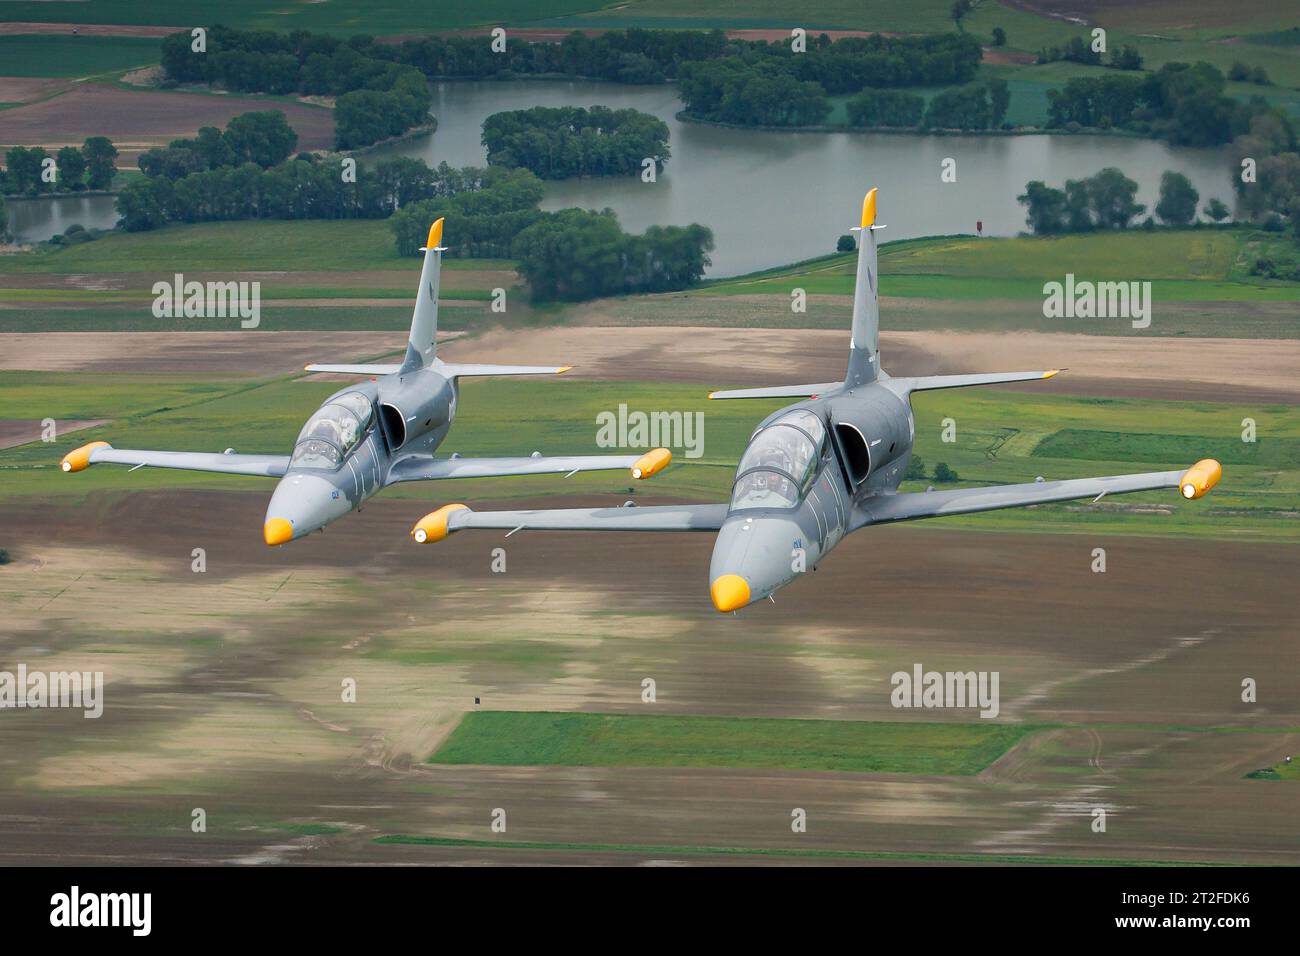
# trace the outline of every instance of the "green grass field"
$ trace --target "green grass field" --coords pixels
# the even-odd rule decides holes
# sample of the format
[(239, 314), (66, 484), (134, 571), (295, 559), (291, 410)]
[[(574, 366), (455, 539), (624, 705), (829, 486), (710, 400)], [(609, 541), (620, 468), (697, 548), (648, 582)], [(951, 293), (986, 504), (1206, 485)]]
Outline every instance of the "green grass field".
[(159, 40), (151, 38), (54, 35), (0, 35), (0, 75), (43, 78), (92, 76), (158, 63), (160, 54)]
[(200, 0), (89, 0), (71, 4), (20, 0), (3, 4), (5, 21), (166, 25), (185, 27), (218, 23), (237, 28), (287, 31), (300, 29), (346, 34), (387, 34), (420, 32), (519, 22), (524, 19), (557, 17), (600, 8), (600, 0), (477, 0), (473, 3), (430, 4), (421, 0), (347, 0), (325, 3), (287, 3), (268, 0), (227, 0), (218, 6)]
[[(1094, 505), (1087, 501), (940, 519), (926, 525), (995, 530), (1191, 536), (1290, 541), (1300, 538), (1300, 408), (1110, 399), (969, 390), (916, 395), (916, 451), (930, 471), (940, 461), (959, 472), (959, 486), (1177, 469), (1214, 453), (1227, 461), (1221, 486), (1201, 501), (1184, 502), (1173, 491), (1121, 496)], [(75, 476), (58, 473), (57, 461), (68, 449), (93, 440), (108, 440), (118, 447), (210, 451), (233, 447), (242, 452), (288, 452), (304, 420), (338, 384), (280, 378), (262, 381), (187, 381), (182, 378), (105, 373), (0, 373), (0, 408), (11, 419), (109, 419), (111, 423), (74, 434), (53, 445), (38, 443), (0, 450), (0, 495), (85, 495), (94, 491), (207, 486), (269, 495), (272, 483), (260, 479), (102, 465)], [(661, 495), (699, 501), (722, 500), (728, 495), (736, 462), (756, 422), (782, 402), (708, 402), (705, 388), (687, 385), (551, 380), (504, 380), (463, 382), (458, 420), (439, 454), (491, 455), (598, 453), (596, 415), (627, 403), (630, 409), (704, 413), (703, 457), (688, 460), (679, 448), (671, 468), (645, 483), (634, 483), (621, 472), (445, 482), (435, 488), (411, 482), (384, 491), (385, 497), (477, 502), (553, 494)], [(1258, 422), (1258, 451), (1241, 447), (1241, 419), (1248, 414)], [(957, 442), (941, 441), (941, 421), (950, 416), (957, 422)], [(926, 481), (909, 481), (903, 490), (923, 490)]]
[(429, 761), (441, 764), (560, 765), (570, 766), (754, 768), (875, 773), (918, 773), (936, 775), (973, 775), (988, 766), (1035, 728), (987, 722), (951, 723), (883, 722), (535, 712), (469, 712)]
[[(1250, 276), (1249, 271), (1256, 258), (1268, 256), (1285, 262), (1297, 256), (1297, 247), (1289, 239), (1243, 227), (1144, 231), (1007, 239), (964, 236), (920, 239), (883, 244), (880, 254), (881, 294), (887, 296), (979, 301), (999, 299), (1042, 302), (1046, 281), (1063, 282), (1068, 271), (1081, 281), (1151, 281), (1154, 308), (1163, 303), (1230, 302), (1283, 303), (1300, 301), (1300, 283)], [(788, 294), (796, 286), (812, 295), (852, 296), (857, 258), (851, 252), (731, 279), (704, 282), (697, 291), (706, 295)], [(1300, 320), (1285, 310), (1223, 326), (1165, 328), (1164, 333), (1281, 337), (1300, 336)], [(1096, 323), (1074, 330), (1130, 334), (1128, 323)], [(893, 317), (887, 321), (890, 328), (907, 328)], [(954, 328), (968, 323), (953, 315)], [(967, 317), (978, 326), (982, 320), (974, 315)]]
[[(1300, 259), (1300, 248), (1289, 237), (1244, 227), (1204, 228), (995, 240), (956, 235), (885, 243), (881, 250), (882, 294), (919, 300), (914, 308), (892, 306), (885, 326), (897, 330), (932, 328), (1061, 331), (1061, 320), (1042, 317), (1043, 285), (1073, 272), (1079, 280), (1150, 280), (1157, 319), (1149, 330), (1135, 330), (1125, 321), (1075, 322), (1070, 330), (1094, 334), (1290, 338), (1300, 336), (1300, 319), (1287, 305), (1300, 301), (1300, 283), (1251, 276), (1249, 267), (1262, 256), (1284, 264)], [(0, 275), (9, 275), (0, 331), (222, 329), (222, 320), (159, 320), (149, 313), (151, 283), (199, 263), (204, 272), (261, 272), (264, 329), (402, 328), (417, 262), (397, 256), (386, 224), (379, 220), (346, 221), (260, 221), (178, 225), (146, 233), (111, 233), (92, 243), (67, 248), (43, 247), (29, 254), (0, 257)], [(789, 295), (791, 288), (842, 299), (798, 315), (760, 303), (700, 316), (688, 308), (686, 324), (843, 328), (854, 281), (855, 255), (829, 256), (736, 278), (707, 281), (680, 299), (646, 296), (622, 299), (614, 321), (627, 324), (675, 324), (674, 306), (689, 305), (690, 297)], [(475, 305), (445, 310), (447, 329), (472, 329), (492, 318), (486, 307), (492, 287), (511, 287), (512, 316), (530, 324), (565, 323), (573, 306), (520, 309), (523, 292), (509, 260), (447, 259), (444, 297)], [(126, 287), (106, 290), (46, 288), (47, 280), (34, 279), (27, 288), (18, 275), (115, 275)], [(338, 300), (295, 309), (290, 300)], [(944, 301), (970, 303), (970, 309), (939, 308)], [(362, 305), (348, 300), (386, 300)]]
[[(109, 234), (94, 242), (66, 248), (44, 246), (28, 255), (0, 257), (0, 273), (36, 272), (40, 273), (173, 272), (181, 262), (208, 271), (378, 270), (409, 269), (419, 260), (397, 255), (391, 230), (385, 220), (253, 220), (247, 221), (174, 225), (146, 232)], [(446, 268), (457, 268), (464, 260), (447, 259)], [(479, 268), (485, 260), (474, 260)]]

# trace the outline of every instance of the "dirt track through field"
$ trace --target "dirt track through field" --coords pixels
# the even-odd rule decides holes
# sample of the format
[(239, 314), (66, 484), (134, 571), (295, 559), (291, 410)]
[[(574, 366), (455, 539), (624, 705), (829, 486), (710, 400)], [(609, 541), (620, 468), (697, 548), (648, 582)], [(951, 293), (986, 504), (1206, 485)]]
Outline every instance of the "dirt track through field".
[[(1177, 400), (1293, 403), (1300, 400), (1300, 341), (1245, 339), (1135, 339), (1049, 333), (883, 332), (882, 365), (894, 376), (1064, 368), (1069, 370), (1047, 382), (1014, 387), (1060, 393)], [(798, 384), (841, 379), (846, 358), (846, 335), (840, 331), (710, 328), (562, 327), (532, 330), (500, 329), (450, 343), (440, 352), (445, 359), (465, 362), (573, 364), (572, 377), (608, 380), (683, 382), (712, 387)], [(289, 371), (308, 361), (354, 362), (399, 348), (391, 332), (342, 332), (232, 332), (114, 333), (91, 336), (75, 333), (0, 333), (0, 369), (239, 373), (255, 375)]]

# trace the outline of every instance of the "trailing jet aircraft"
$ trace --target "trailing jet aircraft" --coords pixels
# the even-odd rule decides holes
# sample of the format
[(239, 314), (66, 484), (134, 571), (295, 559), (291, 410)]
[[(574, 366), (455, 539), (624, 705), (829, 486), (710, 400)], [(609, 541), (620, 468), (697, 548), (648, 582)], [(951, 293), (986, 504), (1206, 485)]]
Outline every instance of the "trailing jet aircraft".
[(560, 374), (569, 368), (446, 363), (435, 355), (442, 245), (443, 219), (430, 227), (406, 353), (401, 364), (311, 364), (305, 371), (374, 376), (369, 381), (347, 386), (330, 396), (302, 427), (291, 455), (267, 455), (127, 450), (96, 440), (69, 453), (60, 461), (63, 472), (76, 472), (101, 462), (280, 478), (264, 517), (264, 541), (276, 546), (311, 533), (358, 507), (382, 488), (403, 481), (561, 473), (628, 468), (634, 479), (644, 479), (665, 468), (672, 459), (669, 450), (661, 448), (639, 455), (496, 458), (432, 457), (452, 426), (458, 401), (458, 378), (469, 376)]
[(719, 612), (733, 611), (767, 597), (816, 564), (850, 532), (885, 523), (1165, 488), (1178, 488), (1184, 499), (1200, 498), (1218, 483), (1223, 470), (1218, 462), (1207, 458), (1184, 470), (914, 493), (897, 493), (910, 459), (915, 431), (909, 396), (916, 391), (1048, 379), (1061, 370), (891, 378), (879, 365), (877, 255), (876, 188), (865, 196), (861, 217), (849, 357), (845, 381), (713, 392), (710, 399), (804, 397), (760, 422), (738, 464), (730, 503), (616, 508), (493, 512), (476, 512), (461, 504), (448, 505), (423, 517), (411, 532), (418, 542), (435, 541), (467, 528), (641, 531), (718, 531), (710, 568), (710, 595)]

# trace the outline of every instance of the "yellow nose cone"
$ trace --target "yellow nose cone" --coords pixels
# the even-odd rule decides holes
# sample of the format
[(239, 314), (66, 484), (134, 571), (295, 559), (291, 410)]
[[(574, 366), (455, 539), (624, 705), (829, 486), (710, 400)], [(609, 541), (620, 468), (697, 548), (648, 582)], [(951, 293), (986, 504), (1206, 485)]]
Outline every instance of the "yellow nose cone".
[(725, 613), (736, 610), (750, 603), (750, 590), (748, 584), (741, 576), (733, 574), (719, 576), (712, 584), (710, 591), (713, 602), (718, 611)]
[(291, 540), (293, 536), (293, 527), (288, 520), (281, 518), (271, 518), (264, 524), (264, 538), (267, 546), (275, 546)]

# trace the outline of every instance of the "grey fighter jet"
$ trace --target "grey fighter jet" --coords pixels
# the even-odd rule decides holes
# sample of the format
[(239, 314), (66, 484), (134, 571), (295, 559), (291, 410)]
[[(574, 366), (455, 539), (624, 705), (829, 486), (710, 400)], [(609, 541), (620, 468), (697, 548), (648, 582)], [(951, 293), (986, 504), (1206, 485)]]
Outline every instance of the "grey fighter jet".
[(805, 399), (771, 414), (759, 424), (739, 461), (730, 502), (717, 504), (475, 513), (463, 505), (449, 505), (425, 516), (412, 532), (418, 542), (439, 540), (447, 534), (469, 528), (551, 530), (718, 531), (710, 569), (710, 595), (718, 611), (730, 612), (767, 597), (819, 562), (849, 532), (884, 523), (1173, 487), (1186, 499), (1200, 498), (1218, 482), (1223, 470), (1218, 462), (1207, 458), (1184, 470), (901, 494), (897, 490), (910, 461), (915, 430), (909, 395), (916, 391), (1048, 379), (1060, 370), (892, 378), (879, 366), (877, 257), (875, 188), (864, 199), (861, 219), (850, 347), (845, 381), (713, 392), (712, 399), (797, 397)]
[(404, 481), (541, 474), (571, 474), (579, 471), (629, 468), (633, 479), (644, 479), (668, 466), (672, 455), (662, 447), (642, 455), (494, 458), (432, 457), (451, 427), (458, 401), (458, 379), (467, 376), (558, 374), (569, 368), (447, 363), (435, 356), (443, 223), (440, 218), (429, 231), (406, 353), (401, 364), (311, 364), (305, 371), (340, 373), (372, 377), (368, 381), (344, 387), (329, 397), (302, 427), (291, 456), (117, 449), (103, 441), (92, 442), (65, 455), (60, 469), (75, 473), (100, 462), (280, 478), (265, 515), (264, 538), (267, 545), (278, 545), (305, 536), (353, 510), (385, 486)]

